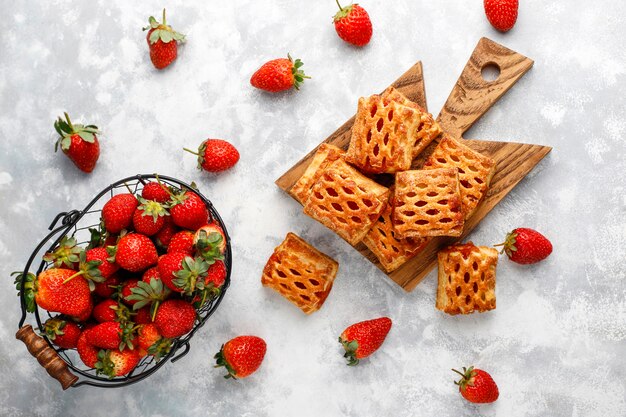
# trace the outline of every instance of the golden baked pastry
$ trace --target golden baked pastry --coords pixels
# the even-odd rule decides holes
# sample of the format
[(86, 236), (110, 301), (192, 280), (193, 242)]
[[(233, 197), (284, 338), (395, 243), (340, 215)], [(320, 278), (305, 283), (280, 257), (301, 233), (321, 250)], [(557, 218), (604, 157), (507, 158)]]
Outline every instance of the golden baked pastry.
[(417, 156), (435, 139), (442, 133), (442, 129), (434, 117), (423, 108), (416, 103), (410, 100), (400, 92), (393, 87), (388, 87), (382, 95), (383, 101), (391, 100), (412, 108), (418, 111), (419, 118), (416, 123), (413, 123), (410, 129), (409, 134), (413, 141), (412, 147), (413, 149), (413, 159)]
[(320, 309), (331, 290), (338, 268), (338, 264), (335, 260), (324, 254), (293, 233), (288, 233), (284, 241), (276, 248), (265, 266), (261, 280), (263, 285), (271, 288), (278, 292), (298, 307), (305, 313), (309, 314)]
[(426, 170), (430, 169), (447, 168), (453, 167), (458, 169), (463, 211), (466, 219), (470, 217), (488, 190), (491, 179), (496, 169), (496, 164), (494, 160), (477, 152), (446, 135), (443, 138), (422, 167)]
[(290, 190), (290, 194), (303, 205), (308, 197), (311, 188), (319, 178), (322, 172), (332, 163), (345, 155), (345, 151), (338, 147), (330, 144), (323, 143), (319, 147), (302, 177), (298, 180)]
[(346, 160), (365, 172), (376, 173), (392, 173), (409, 169), (413, 158), (412, 139), (409, 134), (410, 128), (419, 116), (416, 110), (392, 100), (383, 101), (382, 96), (374, 95), (367, 98), (359, 98), (358, 109), (352, 131), (351, 141), (346, 156)]
[(337, 233), (349, 243), (354, 245), (363, 239), (365, 235), (377, 220), (380, 214), (388, 202), (389, 190), (385, 187), (368, 178), (346, 163), (342, 158), (331, 164), (322, 174), (312, 188), (308, 198), (304, 205), (304, 212)]
[(385, 271), (389, 273), (397, 269), (410, 259), (419, 253), (426, 245), (430, 240), (430, 238), (420, 238), (414, 239), (410, 238), (402, 239), (397, 237), (393, 228), (391, 215), (392, 211), (391, 205), (387, 205), (385, 209), (381, 214), (379, 219), (364, 237), (363, 242), (378, 259)]
[(476, 246), (471, 242), (464, 244), (454, 245), (444, 249), (438, 253), (438, 284), (436, 308), (451, 315), (488, 311), (496, 308), (495, 286), (496, 282), (496, 268), (498, 260), (498, 253), (496, 249), (490, 247)]
[(392, 202), (393, 208), (393, 224), (396, 234), (402, 238), (415, 238), (431, 236), (460, 236), (463, 230), (464, 222), (459, 185), (458, 173), (456, 168), (441, 168), (443, 169), (431, 170), (407, 171), (396, 174), (395, 190)]

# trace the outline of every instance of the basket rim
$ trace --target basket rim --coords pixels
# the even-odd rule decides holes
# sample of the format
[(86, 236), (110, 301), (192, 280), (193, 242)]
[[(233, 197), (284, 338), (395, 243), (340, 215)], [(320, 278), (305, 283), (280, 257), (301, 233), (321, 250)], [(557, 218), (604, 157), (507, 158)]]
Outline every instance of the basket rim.
[[(121, 179), (108, 185), (100, 192), (81, 210), (76, 209), (66, 212), (61, 212), (55, 218), (49, 228), (51, 232), (43, 238), (31, 254), (25, 266), (22, 276), (22, 289), (27, 275), (41, 250), (52, 241), (48, 250), (52, 250), (69, 231), (78, 224), (85, 215), (95, 211), (89, 211), (101, 198), (132, 181), (136, 181), (135, 186), (139, 183), (145, 184), (147, 180), (161, 180), (174, 184), (180, 188), (193, 192), (199, 196), (207, 207), (211, 219), (218, 222), (225, 235), (226, 246), (224, 263), (226, 268), (226, 278), (219, 295), (212, 303), (205, 316), (200, 318), (189, 333), (175, 339), (170, 352), (155, 362), (152, 366), (134, 376), (133, 371), (128, 375), (111, 379), (94, 375), (79, 368), (65, 358), (65, 354), (58, 354), (68, 350), (75, 350), (60, 348), (52, 343), (45, 334), (41, 334), (43, 326), (39, 312), (40, 307), (36, 305), (34, 315), (40, 335), (67, 365), (70, 369), (86, 379), (80, 378), (72, 387), (84, 385), (109, 388), (125, 386), (139, 382), (154, 373), (169, 361), (174, 362), (187, 354), (190, 348), (189, 342), (198, 329), (202, 327), (219, 306), (230, 284), (232, 269), (232, 252), (230, 235), (222, 218), (212, 202), (195, 187), (176, 178), (155, 173), (153, 174), (139, 174)], [(17, 328), (22, 328), (27, 318), (26, 303), (24, 294), (21, 290), (19, 294), (22, 315)], [(46, 262), (42, 260), (35, 275), (38, 276), (46, 266)], [(155, 360), (151, 358), (148, 363), (149, 366)], [(60, 219), (62, 225), (55, 227)], [(185, 349), (177, 355), (181, 348)]]

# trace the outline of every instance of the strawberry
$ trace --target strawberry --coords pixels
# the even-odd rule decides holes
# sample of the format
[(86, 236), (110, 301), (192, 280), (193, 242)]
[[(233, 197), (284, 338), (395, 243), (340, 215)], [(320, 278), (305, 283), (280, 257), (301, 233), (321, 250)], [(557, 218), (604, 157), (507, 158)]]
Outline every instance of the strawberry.
[(100, 154), (99, 143), (96, 134), (100, 133), (97, 127), (93, 125), (72, 124), (68, 114), (64, 112), (65, 120), (60, 117), (54, 122), (54, 128), (60, 136), (55, 145), (55, 153), (60, 145), (62, 150), (78, 168), (84, 172), (89, 173), (93, 171)]
[(150, 16), (149, 21), (149, 26), (142, 29), (148, 31), (147, 37), (150, 53), (150, 58), (155, 68), (160, 69), (166, 68), (177, 58), (178, 42), (185, 42), (185, 35), (179, 33), (173, 30), (171, 26), (167, 25), (166, 20), (166, 12), (163, 8), (163, 22), (159, 23), (154, 17)]
[[(167, 250), (167, 249), (172, 238), (180, 229), (172, 222), (171, 216), (166, 216), (163, 227), (154, 235), (154, 239), (155, 243), (160, 249)], [(168, 197), (169, 200), (169, 194)]]
[(101, 350), (97, 356), (97, 362), (94, 367), (97, 369), (97, 374), (103, 374), (107, 376), (111, 379), (117, 376), (122, 376), (131, 372), (137, 365), (141, 359), (137, 352), (130, 350)]
[(216, 360), (216, 367), (224, 366), (228, 373), (224, 378), (244, 378), (255, 372), (260, 366), (264, 358), (266, 351), (266, 344), (264, 340), (256, 336), (238, 336), (222, 345), (221, 349), (214, 357)]
[(137, 279), (128, 279), (123, 285), (120, 292), (121, 298), (127, 305), (133, 306), (138, 301), (128, 298), (133, 294), (132, 290), (138, 286), (139, 280)]
[(376, 351), (383, 343), (392, 325), (392, 321), (387, 317), (383, 317), (375, 319), (364, 321), (354, 324), (345, 329), (339, 338), (339, 341), (347, 352), (343, 356), (348, 359), (348, 365), (353, 366), (358, 364), (360, 359), (366, 358)]
[(73, 237), (64, 236), (54, 250), (46, 253), (43, 257), (44, 261), (52, 263), (54, 267), (59, 268), (78, 269), (79, 256), (82, 250), (81, 248), (77, 246), (77, 240)]
[(95, 320), (100, 323), (116, 321), (121, 322), (126, 322), (130, 320), (130, 310), (124, 305), (113, 299), (106, 299), (97, 304), (94, 308), (92, 314)]
[(250, 82), (252, 86), (268, 92), (278, 92), (288, 90), (293, 87), (298, 91), (302, 82), (309, 77), (300, 69), (303, 65), (302, 61), (298, 59), (294, 62), (289, 54), (287, 58), (274, 59), (262, 65), (252, 76)]
[(205, 260), (211, 264), (216, 260), (223, 260), (226, 249), (226, 238), (223, 230), (216, 222), (200, 227), (196, 232), (194, 236), (194, 244), (200, 256), (202, 256)]
[(162, 281), (167, 287), (173, 291), (190, 295), (197, 290), (203, 291), (205, 287), (205, 279), (209, 266), (207, 262), (199, 257), (195, 259), (184, 253), (169, 253), (160, 257), (158, 263), (159, 273)]
[(172, 340), (168, 338), (163, 338), (159, 332), (158, 327), (154, 324), (147, 324), (140, 327), (138, 331), (138, 342), (139, 348), (138, 352), (141, 356), (145, 356), (149, 354), (155, 357), (157, 361), (171, 351)]
[(139, 198), (139, 202), (141, 203), (135, 211), (133, 217), (133, 224), (136, 232), (149, 236), (155, 235), (163, 226), (165, 222), (165, 216), (170, 216), (166, 209), (162, 204), (155, 201)]
[(129, 193), (114, 195), (103, 207), (102, 212), (102, 217), (106, 230), (110, 233), (116, 234), (129, 227), (132, 223), (134, 213), (139, 203), (135, 197), (135, 196)]
[(145, 200), (149, 200), (154, 201), (160, 203), (166, 203), (170, 197), (170, 193), (164, 185), (159, 182), (147, 182), (143, 187), (142, 192), (142, 196)]
[(544, 236), (535, 230), (527, 228), (518, 228), (507, 234), (505, 242), (494, 246), (503, 246), (501, 253), (505, 252), (509, 259), (520, 264), (531, 264), (536, 263), (548, 257), (551, 253), (553, 249), (551, 242)]
[(127, 302), (132, 303), (134, 311), (140, 310), (146, 306), (150, 305), (150, 313), (151, 321), (153, 321), (157, 310), (160, 303), (169, 297), (171, 293), (170, 289), (162, 284), (164, 283), (160, 278), (157, 268), (152, 268), (145, 273), (141, 281), (137, 282), (130, 290), (130, 295), (123, 292), (124, 298)]
[(203, 200), (193, 191), (188, 190), (172, 196), (172, 205), (170, 209), (170, 212), (173, 222), (178, 226), (185, 229), (195, 230), (208, 223), (209, 214), (208, 210)]
[(196, 317), (196, 311), (190, 303), (180, 299), (171, 299), (163, 302), (157, 311), (154, 321), (161, 335), (167, 338), (174, 338), (182, 336), (192, 330)]
[(453, 369), (454, 372), (458, 373), (462, 377), (459, 381), (455, 381), (455, 384), (459, 386), (459, 391), (465, 399), (473, 403), (490, 403), (496, 401), (499, 395), (499, 391), (497, 386), (490, 374), (482, 370), (471, 367), (467, 368), (463, 367), (463, 372)]
[(182, 148), (186, 151), (198, 156), (198, 169), (210, 172), (220, 172), (231, 168), (238, 162), (240, 155), (236, 148), (227, 141), (219, 139), (207, 139), (200, 144), (197, 153), (187, 148)]
[(105, 298), (111, 297), (115, 292), (116, 287), (120, 284), (120, 280), (117, 274), (113, 274), (103, 282), (95, 283), (94, 293), (99, 296)]
[(114, 274), (119, 269), (119, 265), (116, 264), (108, 260), (109, 256), (106, 249), (102, 247), (95, 248), (89, 249), (85, 252), (85, 259), (84, 263), (89, 263), (94, 261), (98, 261), (100, 262), (97, 266), (101, 276), (104, 280), (98, 282), (102, 282)]
[(335, 15), (333, 19), (336, 32), (341, 39), (353, 45), (360, 47), (364, 46), (369, 43), (373, 33), (372, 24), (367, 11), (358, 4), (354, 4), (344, 7), (341, 6), (338, 0), (336, 0), (338, 6), (340, 10)]
[(51, 268), (41, 272), (37, 277), (29, 273), (26, 278), (24, 288), (21, 288), (21, 274), (17, 274), (16, 283), (20, 289), (24, 291), (27, 302), (27, 311), (34, 312), (35, 308), (33, 301), (42, 308), (52, 312), (56, 312), (74, 317), (78, 317), (86, 313), (91, 311), (91, 299), (89, 285), (85, 279), (78, 275), (82, 273), (71, 270), (60, 268)]
[(106, 349), (118, 349), (123, 350), (127, 347), (133, 350), (133, 322), (128, 322), (123, 324), (113, 321), (107, 321), (99, 324), (90, 329), (87, 338), (87, 342), (94, 346)]
[(167, 253), (184, 253), (188, 255), (192, 255), (194, 248), (194, 233), (187, 230), (183, 230), (175, 234), (171, 239), (167, 249)]
[(94, 368), (98, 360), (99, 349), (89, 343), (87, 339), (90, 330), (84, 330), (78, 339), (77, 346), (77, 351), (82, 361), (86, 366), (90, 368)]
[(487, 18), (493, 27), (499, 31), (503, 32), (507, 32), (515, 25), (518, 14), (518, 0), (484, 0), (484, 8)]
[(227, 273), (226, 267), (223, 261), (217, 261), (211, 265), (208, 270), (207, 275), (205, 279), (205, 285), (207, 286), (210, 284), (212, 284), (214, 288), (221, 288), (225, 281)]
[(45, 321), (43, 331), (50, 341), (61, 348), (71, 349), (76, 348), (81, 331), (77, 324), (63, 319), (59, 317), (54, 317)]
[(150, 307), (145, 307), (138, 310), (137, 311), (135, 316), (134, 317), (134, 321), (137, 325), (144, 324), (148, 324), (153, 322), (151, 315)]
[(141, 272), (156, 264), (158, 259), (158, 254), (152, 241), (147, 236), (137, 233), (130, 233), (121, 237), (116, 247), (108, 247), (107, 249), (110, 255), (110, 260), (115, 262), (123, 269), (133, 272)]

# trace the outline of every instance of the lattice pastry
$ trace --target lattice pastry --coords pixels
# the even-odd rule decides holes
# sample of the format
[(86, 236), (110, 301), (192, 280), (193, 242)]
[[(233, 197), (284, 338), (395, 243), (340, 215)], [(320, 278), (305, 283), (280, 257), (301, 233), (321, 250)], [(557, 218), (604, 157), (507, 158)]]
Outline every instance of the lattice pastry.
[(309, 195), (311, 188), (319, 178), (324, 170), (335, 161), (344, 157), (345, 151), (338, 147), (330, 144), (323, 143), (319, 147), (305, 172), (290, 190), (291, 195), (302, 204), (304, 204)]
[(496, 164), (494, 160), (481, 154), (462, 144), (458, 141), (446, 136), (444, 137), (424, 164), (423, 169), (428, 169), (449, 168), (453, 167), (458, 169), (463, 210), (466, 220), (475, 212), (476, 208), (488, 190), (491, 179), (496, 169)]
[(324, 254), (293, 233), (288, 233), (284, 241), (276, 248), (265, 266), (261, 280), (263, 285), (273, 289), (282, 295), (302, 310), (307, 315), (320, 309), (331, 290), (338, 268), (338, 264), (335, 260)]
[(418, 254), (426, 245), (430, 239), (428, 238), (420, 238), (414, 239), (410, 238), (402, 239), (397, 237), (393, 228), (391, 216), (392, 209), (389, 204), (381, 214), (379, 219), (370, 230), (362, 241), (378, 259), (381, 265), (386, 272), (391, 272), (397, 269), (407, 261)]
[(419, 116), (418, 111), (412, 108), (391, 100), (384, 101), (380, 95), (374, 95), (367, 98), (359, 98), (358, 109), (352, 131), (351, 141), (345, 159), (365, 172), (376, 173), (392, 173), (409, 169), (413, 158), (412, 139), (409, 132)]
[(498, 258), (498, 253), (496, 249), (482, 246), (478, 247), (469, 242), (462, 245), (451, 246), (438, 253), (438, 284), (436, 308), (452, 315), (488, 311), (496, 308), (495, 286), (496, 282), (496, 269)]
[(354, 245), (363, 239), (365, 235), (377, 220), (387, 203), (390, 190), (366, 177), (340, 158), (328, 167), (313, 186), (304, 207), (304, 212), (337, 233), (349, 243)]
[(395, 192), (393, 199), (393, 224), (396, 234), (403, 238), (415, 238), (431, 236), (460, 236), (463, 230), (464, 223), (459, 186), (458, 172), (456, 168), (445, 168), (436, 170), (407, 171), (396, 174)]
[(388, 87), (382, 95), (383, 101), (393, 101), (412, 108), (418, 112), (419, 118), (417, 122), (412, 124), (409, 134), (413, 141), (412, 147), (413, 149), (413, 158), (420, 154), (430, 143), (443, 132), (440, 126), (430, 113), (416, 103), (410, 100), (399, 91), (392, 87)]

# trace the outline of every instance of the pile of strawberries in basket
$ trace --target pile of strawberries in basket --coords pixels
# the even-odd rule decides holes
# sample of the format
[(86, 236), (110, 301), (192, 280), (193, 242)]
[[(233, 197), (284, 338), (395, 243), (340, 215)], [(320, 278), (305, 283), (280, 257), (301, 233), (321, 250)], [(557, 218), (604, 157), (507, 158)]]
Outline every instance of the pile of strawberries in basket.
[[(169, 352), (175, 340), (191, 331), (197, 319), (197, 310), (218, 296), (227, 276), (224, 260), (226, 240), (222, 227), (212, 219), (202, 198), (193, 191), (176, 189), (158, 181), (145, 183), (140, 194), (124, 193), (115, 195), (102, 207), (100, 227), (91, 229), (91, 240), (86, 247), (78, 247), (75, 237), (65, 236), (53, 250), (45, 254), (44, 259), (49, 265), (39, 276), (27, 275), (23, 289), (28, 311), (33, 312), (37, 306), (51, 313), (58, 313), (45, 322), (44, 331), (50, 341), (61, 348), (76, 349), (83, 364), (110, 378), (129, 374), (146, 355), (153, 355), (158, 360)], [(21, 290), (22, 275), (17, 273), (16, 283)]]

